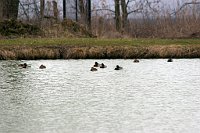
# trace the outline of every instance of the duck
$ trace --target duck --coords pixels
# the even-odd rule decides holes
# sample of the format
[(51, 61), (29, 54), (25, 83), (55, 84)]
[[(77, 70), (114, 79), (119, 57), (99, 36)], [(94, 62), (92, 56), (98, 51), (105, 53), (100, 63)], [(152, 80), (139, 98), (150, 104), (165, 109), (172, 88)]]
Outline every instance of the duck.
[(169, 62), (173, 62), (172, 58), (170, 58), (166, 61)]
[(117, 67), (113, 70), (119, 70), (124, 69), (118, 65), (115, 66)]
[(106, 68), (108, 66), (104, 65), (104, 64), (103, 62), (100, 66), (100, 68)]
[(133, 63), (134, 62), (135, 63), (139, 63), (139, 60), (138, 59), (134, 59)]
[(97, 68), (93, 67), (91, 67), (90, 71), (97, 71)]
[(23, 68), (27, 68), (28, 67), (27, 63), (22, 63), (24, 64), (19, 64), (18, 66)]
[(40, 65), (39, 69), (45, 69), (47, 67), (43, 65), (43, 64), (41, 65)]
[(99, 67), (101, 65), (97, 62), (96, 61), (93, 67)]

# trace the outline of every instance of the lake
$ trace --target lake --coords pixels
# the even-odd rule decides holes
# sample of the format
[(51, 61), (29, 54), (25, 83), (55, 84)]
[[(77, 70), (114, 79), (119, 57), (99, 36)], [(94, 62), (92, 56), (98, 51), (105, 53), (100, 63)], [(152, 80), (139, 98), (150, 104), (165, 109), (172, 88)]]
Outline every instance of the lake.
[[(0, 132), (5, 133), (130, 133), (198, 133), (200, 130), (200, 59), (175, 59), (170, 63), (165, 59), (143, 59), (138, 63), (133, 63), (133, 60), (45, 60), (9, 61), (0, 61)], [(102, 69), (98, 68), (97, 72), (91, 72), (90, 69), (93, 65), (95, 61), (106, 64), (108, 68)], [(18, 64), (26, 62), (30, 67), (24, 69), (18, 67)], [(114, 69), (116, 65), (122, 66), (123, 70), (115, 71)], [(39, 69), (40, 64), (43, 64), (48, 68), (44, 69)]]

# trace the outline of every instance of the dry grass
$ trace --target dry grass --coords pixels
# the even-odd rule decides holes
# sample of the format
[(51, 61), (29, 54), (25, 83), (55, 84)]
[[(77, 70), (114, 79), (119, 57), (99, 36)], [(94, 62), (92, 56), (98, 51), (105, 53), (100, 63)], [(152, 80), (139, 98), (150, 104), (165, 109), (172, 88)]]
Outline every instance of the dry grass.
[(25, 46), (27, 47), (21, 46), (17, 46), (1, 47), (0, 50), (0, 59), (2, 60), (15, 59), (106, 59), (123, 59), (144, 58), (167, 58), (171, 57), (176, 58), (199, 58), (200, 56), (200, 46), (198, 45), (188, 45), (190, 46), (182, 45), (154, 45), (150, 46), (98, 46), (62, 46), (58, 47), (52, 46), (45, 47)]
[[(166, 7), (159, 9), (158, 8), (159, 12), (147, 12), (147, 14), (132, 14), (132, 18), (130, 15), (129, 18), (128, 23), (124, 29), (121, 29), (121, 32), (116, 32), (115, 27), (115, 20), (112, 15), (108, 17), (109, 16), (103, 16), (101, 17), (97, 15), (93, 17), (92, 23), (93, 25), (93, 32), (100, 38), (124, 38), (128, 37), (137, 38), (200, 38), (200, 22), (199, 24), (200, 19), (200, 15), (199, 4), (187, 6), (183, 8), (180, 7), (182, 6), (177, 0), (177, 4), (176, 8), (177, 10), (181, 8), (182, 10), (173, 14), (174, 10), (174, 6), (170, 8)], [(133, 17), (134, 15), (139, 17)]]
[(177, 58), (200, 58), (200, 39), (100, 39), (78, 38), (74, 39), (58, 38), (39, 38), (35, 39), (27, 38), (20, 38), (16, 39), (4, 39), (0, 40), (0, 60), (17, 59), (106, 59), (119, 59), (148, 58), (166, 58), (170, 57)]

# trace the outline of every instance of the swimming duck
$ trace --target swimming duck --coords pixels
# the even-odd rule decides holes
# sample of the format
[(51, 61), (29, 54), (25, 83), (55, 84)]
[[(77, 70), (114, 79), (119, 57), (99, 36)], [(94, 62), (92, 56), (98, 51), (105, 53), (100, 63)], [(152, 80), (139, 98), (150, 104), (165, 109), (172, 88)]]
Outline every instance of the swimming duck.
[(172, 58), (170, 58), (166, 61), (169, 62), (173, 62)]
[(91, 67), (90, 71), (97, 71), (97, 68)]
[(19, 64), (18, 66), (23, 68), (27, 68), (28, 67), (27, 63), (23, 63), (25, 64)]
[(101, 65), (97, 62), (96, 61), (93, 67), (99, 67)]
[(135, 63), (139, 63), (139, 60), (138, 59), (134, 59), (133, 63), (134, 62)]
[(113, 70), (119, 70), (124, 69), (118, 65), (115, 66), (117, 67)]
[(100, 68), (106, 68), (108, 66), (104, 65), (104, 64), (103, 62), (100, 66)]
[(40, 65), (39, 69), (45, 69), (47, 67), (43, 65), (43, 64), (41, 65)]

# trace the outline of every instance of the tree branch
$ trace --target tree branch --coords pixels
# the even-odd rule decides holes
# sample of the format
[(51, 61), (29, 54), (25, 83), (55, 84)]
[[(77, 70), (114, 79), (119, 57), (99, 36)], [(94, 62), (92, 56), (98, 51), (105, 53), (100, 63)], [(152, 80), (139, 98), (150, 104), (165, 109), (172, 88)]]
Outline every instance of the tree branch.
[(20, 1), (19, 3), (23, 10), (24, 14), (26, 17), (29, 22), (29, 16), (26, 11), (22, 3)]
[(148, 6), (150, 9), (151, 10), (154, 12), (158, 12), (159, 11), (155, 9), (157, 8), (154, 8), (150, 5), (154, 4), (157, 4), (161, 1), (159, 0), (155, 0), (157, 1), (150, 2), (147, 0), (146, 1), (146, 2)]
[(144, 9), (143, 8), (143, 7), (136, 9), (127, 13), (128, 15), (132, 13), (139, 12)]
[(92, 12), (97, 11), (97, 12), (100, 11), (108, 11), (114, 13), (115, 13), (115, 11), (110, 9), (95, 9), (93, 10), (92, 11)]
[(185, 7), (188, 5), (193, 5), (200, 4), (200, 2), (187, 2), (185, 3), (176, 11), (172, 13), (171, 12), (171, 16), (173, 13), (175, 15), (179, 12)]

